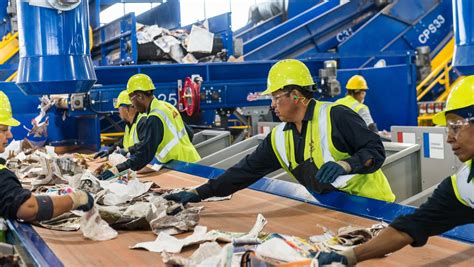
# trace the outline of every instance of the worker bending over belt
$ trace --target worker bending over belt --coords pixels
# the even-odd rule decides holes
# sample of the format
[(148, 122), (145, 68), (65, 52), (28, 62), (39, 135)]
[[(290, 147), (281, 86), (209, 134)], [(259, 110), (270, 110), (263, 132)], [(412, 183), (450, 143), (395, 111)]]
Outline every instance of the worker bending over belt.
[[(23, 188), (16, 175), (5, 167), (5, 159), (0, 158), (0, 216), (9, 219), (21, 219), (27, 221), (38, 221), (49, 220), (71, 210), (79, 210), (88, 211), (94, 206), (94, 200), (91, 195), (83, 191), (76, 191), (67, 195), (57, 196), (53, 196), (32, 194), (29, 190)], [(9, 140), (13, 137), (11, 132), (10, 127), (17, 126), (21, 123), (12, 117), (12, 112), (10, 102), (4, 92), (0, 91), (0, 153), (4, 152)]]
[(140, 142), (136, 144), (131, 152), (128, 160), (106, 171), (98, 177), (101, 179), (107, 179), (127, 169), (138, 170), (144, 167), (149, 163), (158, 164), (166, 163), (172, 160), (178, 160), (186, 162), (195, 162), (200, 160), (200, 156), (192, 144), (184, 123), (180, 114), (176, 108), (167, 102), (156, 99), (153, 94), (155, 87), (150, 77), (144, 74), (136, 74), (129, 79), (127, 86), (127, 92), (133, 105), (138, 111), (147, 115), (143, 141), (140, 137)]
[(367, 83), (363, 76), (359, 75), (353, 75), (349, 80), (346, 85), (347, 95), (343, 98), (337, 100), (336, 103), (344, 105), (350, 108), (360, 115), (365, 122), (369, 129), (375, 132), (378, 132), (377, 126), (372, 117), (368, 106), (364, 104), (364, 100), (368, 89)]
[(468, 76), (453, 88), (448, 98), (445, 111), (440, 112), (434, 116), (433, 123), (440, 125), (446, 125), (447, 133), (447, 141), (451, 146), (454, 153), (464, 164), (457, 173), (443, 180), (438, 186), (431, 197), (412, 214), (399, 217), (394, 220), (387, 229), (383, 230), (378, 236), (368, 242), (357, 247), (340, 253), (321, 253), (318, 258), (320, 266), (337, 262), (349, 265), (354, 265), (358, 262), (380, 257), (400, 249), (410, 244), (414, 247), (419, 247), (425, 245), (429, 237), (443, 233), (457, 226), (474, 223), (474, 173), (472, 163), (474, 156), (474, 76)]
[(119, 116), (126, 124), (123, 138), (119, 141), (111, 146), (97, 153), (94, 157), (95, 158), (101, 157), (102, 158), (106, 157), (116, 151), (118, 146), (120, 148), (117, 152), (125, 156), (129, 152), (133, 153), (135, 144), (139, 143), (139, 140), (144, 140), (144, 127), (146, 120), (146, 115), (137, 111), (135, 107), (133, 107), (129, 98), (127, 91), (123, 90), (118, 96), (117, 101), (113, 106), (119, 110)]
[(311, 192), (322, 193), (337, 189), (350, 194), (392, 202), (396, 199), (385, 176), (380, 169), (385, 159), (384, 147), (378, 135), (368, 129), (365, 123), (355, 112), (344, 106), (313, 100), (314, 82), (309, 70), (302, 62), (292, 59), (278, 61), (271, 69), (268, 76), (267, 88), (262, 94), (272, 94), (272, 108), (283, 123), (274, 128), (254, 152), (243, 159), (214, 180), (210, 180), (194, 190), (185, 191), (170, 195), (166, 198), (184, 203), (189, 202), (197, 202), (213, 196), (226, 196), (251, 185), (267, 174), (282, 168)]

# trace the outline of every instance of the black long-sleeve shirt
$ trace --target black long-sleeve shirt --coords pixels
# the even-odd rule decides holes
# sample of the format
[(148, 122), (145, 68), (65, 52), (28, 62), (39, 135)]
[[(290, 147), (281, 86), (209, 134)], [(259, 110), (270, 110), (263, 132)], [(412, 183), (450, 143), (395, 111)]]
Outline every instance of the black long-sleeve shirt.
[[(456, 198), (450, 176), (440, 183), (433, 193), (431, 197), (412, 214), (398, 217), (389, 225), (398, 230), (406, 233), (412, 237), (414, 241), (411, 245), (414, 247), (419, 247), (425, 245), (429, 237), (443, 233), (457, 226), (474, 223), (474, 209), (464, 205)], [(474, 177), (474, 168), (471, 168), (469, 177)]]
[(0, 217), (15, 219), (18, 211), (22, 204), (26, 201), (31, 197), (31, 192), (28, 190), (23, 188), (21, 184), (18, 179), (14, 173), (7, 169), (2, 169), (0, 172)]
[[(359, 115), (347, 107), (340, 105), (336, 105), (331, 110), (330, 114), (332, 130), (332, 140), (334, 145), (339, 151), (349, 153), (351, 157), (344, 160), (351, 165), (351, 173), (357, 173), (361, 174), (372, 173), (381, 167), (385, 159), (385, 153), (384, 148), (379, 136), (367, 128), (366, 124)], [(214, 180), (210, 180), (205, 184), (197, 188), (199, 195), (203, 199), (213, 196), (226, 196), (249, 186), (260, 179), (265, 175), (281, 168), (281, 166), (273, 150), (272, 145), (271, 134), (269, 134), (257, 148), (254, 152), (247, 156)], [(315, 106), (315, 101), (311, 101), (304, 116), (301, 134), (298, 132), (294, 123), (287, 123), (284, 129), (293, 131), (293, 135), (296, 153), (295, 157), (298, 164), (304, 161), (304, 152), (306, 132), (306, 128), (309, 120), (312, 120)], [(371, 158), (372, 164), (366, 168), (364, 165)]]
[[(130, 158), (126, 161), (116, 166), (119, 172), (128, 169), (136, 170), (140, 170), (153, 160), (153, 156), (154, 157), (159, 146), (163, 139), (164, 131), (164, 125), (160, 118), (153, 116), (148, 116), (145, 120), (141, 119), (137, 126), (138, 135), (140, 142), (136, 144), (129, 148)], [(187, 133), (191, 141), (193, 136), (192, 130), (186, 128)], [(149, 114), (150, 110), (151, 102), (146, 113)]]

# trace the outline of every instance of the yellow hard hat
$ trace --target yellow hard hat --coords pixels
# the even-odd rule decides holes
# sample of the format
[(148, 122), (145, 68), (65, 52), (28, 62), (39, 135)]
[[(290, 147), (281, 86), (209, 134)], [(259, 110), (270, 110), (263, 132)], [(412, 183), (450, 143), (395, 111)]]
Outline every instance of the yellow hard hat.
[(128, 94), (127, 90), (123, 90), (119, 95), (115, 104), (114, 105), (115, 108), (119, 108), (122, 105), (130, 105), (132, 104)]
[(364, 77), (360, 75), (353, 75), (348, 81), (346, 85), (346, 89), (349, 90), (367, 90), (368, 88), (367, 83)]
[(136, 91), (150, 91), (155, 89), (155, 87), (151, 79), (148, 75), (144, 74), (135, 74), (128, 80), (127, 87), (127, 93), (130, 94)]
[(464, 77), (461, 81), (454, 85), (448, 97), (445, 110), (436, 114), (432, 119), (435, 124), (440, 125), (446, 125), (446, 118), (445, 114), (446, 112), (455, 110), (467, 107), (474, 105), (474, 75)]
[(12, 126), (16, 126), (20, 125), (20, 122), (13, 118), (12, 115), (12, 111), (11, 107), (10, 102), (7, 95), (2, 91), (0, 91), (0, 123), (1, 125)]
[(281, 89), (285, 86), (290, 85), (297, 85), (303, 87), (307, 86), (311, 86), (315, 84), (312, 77), (310, 72), (306, 65), (302, 62), (298, 60), (292, 59), (286, 59), (280, 61), (273, 65), (269, 72), (267, 82), (267, 89), (261, 94), (264, 95), (270, 94)]

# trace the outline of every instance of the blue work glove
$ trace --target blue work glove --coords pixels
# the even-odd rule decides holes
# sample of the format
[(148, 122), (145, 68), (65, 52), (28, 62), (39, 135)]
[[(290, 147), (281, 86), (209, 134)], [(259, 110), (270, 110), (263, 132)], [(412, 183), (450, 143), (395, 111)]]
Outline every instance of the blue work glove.
[(94, 199), (91, 194), (88, 193), (84, 191), (79, 190), (69, 194), (73, 202), (73, 206), (72, 208), (73, 210), (77, 210), (88, 211), (92, 209), (94, 205)]
[(346, 257), (335, 252), (329, 252), (331, 253), (325, 252), (320, 252), (317, 257), (318, 261), (318, 266), (322, 266), (331, 265), (334, 263), (337, 263), (342, 264), (346, 266), (348, 265), (348, 260)]
[(338, 176), (342, 175), (347, 174), (346, 170), (339, 164), (335, 162), (331, 161), (324, 163), (318, 171), (316, 175), (316, 179), (321, 183), (331, 183), (335, 181)]
[(171, 194), (164, 196), (165, 199), (181, 203), (184, 205), (190, 202), (194, 203), (199, 202), (202, 200), (196, 190), (191, 190), (189, 191), (182, 191), (177, 193)]
[(115, 167), (113, 167), (105, 171), (97, 177), (100, 180), (106, 180), (110, 178), (119, 173), (118, 169)]

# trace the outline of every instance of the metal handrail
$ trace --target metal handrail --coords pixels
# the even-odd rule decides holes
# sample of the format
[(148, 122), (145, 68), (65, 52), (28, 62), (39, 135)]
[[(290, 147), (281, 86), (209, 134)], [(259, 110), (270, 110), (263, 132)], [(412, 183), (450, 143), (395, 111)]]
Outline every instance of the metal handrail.
[[(444, 84), (445, 90), (449, 90), (450, 83), (449, 82), (449, 73), (453, 66), (449, 64), (452, 60), (452, 55), (444, 60), (442, 64), (441, 64), (426, 77), (417, 87), (417, 100), (419, 101), (424, 96), (438, 83)], [(437, 78), (434, 80), (423, 90), (424, 87), (435, 77)]]

